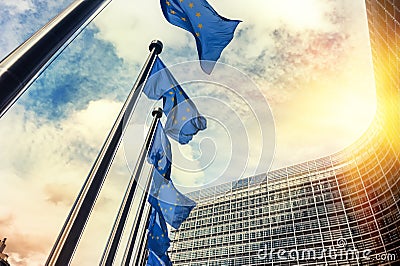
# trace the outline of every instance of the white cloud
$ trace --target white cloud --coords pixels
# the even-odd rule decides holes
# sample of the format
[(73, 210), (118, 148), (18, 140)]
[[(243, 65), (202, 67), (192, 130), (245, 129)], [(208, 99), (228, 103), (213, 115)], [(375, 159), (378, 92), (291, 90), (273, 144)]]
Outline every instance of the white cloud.
[(1, 3), (8, 9), (9, 7), (9, 11), (11, 15), (15, 15), (18, 13), (22, 13), (29, 10), (33, 10), (36, 8), (34, 4), (33, 4), (31, 0), (22, 0), (18, 1), (8, 1)]
[[(275, 167), (285, 166), (303, 160), (310, 159), (336, 151), (358, 137), (371, 119), (375, 105), (372, 71), (370, 62), (364, 13), (353, 11), (363, 6), (361, 1), (320, 1), (314, 0), (294, 1), (213, 1), (209, 1), (221, 15), (242, 20), (237, 36), (223, 53), (222, 61), (232, 64), (249, 74), (271, 101), (277, 127), (277, 158)], [(0, 120), (0, 184), (8, 189), (2, 191), (0, 217), (0, 233), (9, 239), (8, 252), (14, 265), (42, 265), (85, 178), (122, 104), (106, 100), (92, 102), (84, 109), (58, 121), (49, 121), (25, 111), (23, 107), (16, 106)], [(128, 62), (141, 65), (146, 57), (150, 40), (160, 38), (165, 44), (163, 56), (187, 60), (196, 58), (193, 38), (181, 29), (173, 26), (165, 21), (157, 1), (125, 1), (113, 1), (95, 21), (100, 30), (97, 37), (113, 43), (119, 56)], [(105, 185), (78, 250), (75, 265), (91, 265), (98, 261), (129, 176), (123, 152), (119, 152)], [(17, 25), (7, 24), (1, 29), (8, 33), (7, 43), (0, 43), (0, 53), (20, 42), (21, 38), (9, 33), (23, 28), (23, 22)], [(233, 144), (222, 134), (213, 138), (221, 152), (216, 163), (220, 166), (225, 164), (224, 157)], [(124, 141), (123, 147), (134, 150), (127, 152), (131, 167), (144, 134), (132, 134), (131, 141)], [(249, 124), (251, 142), (237, 150), (240, 155), (246, 154), (247, 149), (257, 148), (258, 142), (253, 138), (258, 129)], [(34, 8), (28, 0), (15, 3), (15, 12), (23, 12)], [(194, 175), (194, 180), (216, 177), (220, 168), (207, 173), (199, 172)], [(228, 97), (230, 106), (246, 117), (247, 109)], [(190, 158), (196, 158), (199, 153), (195, 146), (187, 146), (184, 153)], [(174, 170), (177, 180), (190, 185), (185, 175)], [(251, 162), (256, 162), (259, 150), (245, 158), (250, 158), (250, 168), (255, 167)], [(143, 131), (144, 123), (141, 119), (133, 132)], [(273, 35), (275, 29), (281, 35), (280, 39)], [(329, 12), (334, 8), (340, 12), (335, 13)], [(114, 74), (113, 79), (119, 80), (119, 76)]]
[[(114, 1), (96, 18), (95, 23), (100, 29), (98, 36), (103, 39), (112, 42), (116, 46), (119, 56), (128, 60), (132, 60), (136, 63), (142, 63), (144, 54), (151, 40), (158, 38), (163, 41), (166, 52), (171, 49), (181, 49), (185, 46), (195, 46), (194, 39), (183, 30), (168, 23), (164, 18), (158, 1), (149, 1), (138, 3), (134, 1), (124, 0), (122, 1)], [(328, 1), (309, 0), (297, 1), (286, 0), (282, 1), (260, 0), (248, 2), (222, 0), (224, 1), (208, 1), (222, 16), (233, 19), (239, 19), (244, 21), (239, 25), (239, 29), (254, 27), (254, 38), (249, 49), (244, 53), (251, 54), (272, 44), (269, 38), (262, 38), (275, 28), (285, 25), (294, 31), (309, 29), (327, 32), (332, 30), (333, 26), (326, 14), (332, 11), (333, 4)], [(234, 39), (232, 45), (239, 40)]]
[[(255, 81), (269, 101), (276, 119), (278, 141), (275, 165), (283, 166), (306, 158), (310, 159), (334, 152), (354, 141), (368, 125), (375, 111), (375, 92), (370, 57), (364, 0), (349, 2), (345, 0), (329, 1), (308, 0), (298, 1), (285, 0), (281, 1), (261, 0), (248, 2), (238, 1), (215, 1), (209, 0), (210, 4), (222, 15), (229, 18), (243, 20), (231, 44), (224, 50), (221, 60), (239, 68), (246, 73)], [(138, 7), (136, 2), (113, 3), (108, 10), (97, 19), (96, 24), (100, 30), (100, 37), (114, 43), (120, 56), (140, 64), (143, 60), (143, 51), (147, 50), (149, 40), (161, 36), (165, 46), (162, 56), (171, 59), (170, 53), (176, 55), (176, 50), (186, 46), (194, 47), (193, 39), (184, 31), (170, 24), (164, 19), (158, 3), (147, 2)], [(300, 106), (305, 105), (305, 96), (320, 103), (314, 108), (328, 107), (329, 112), (311, 112)], [(294, 117), (308, 117), (310, 126), (308, 127), (298, 125)], [(356, 111), (347, 103), (349, 99), (359, 99)], [(332, 142), (329, 132), (333, 130), (341, 132)], [(313, 98), (313, 94), (307, 94), (311, 90), (318, 90), (318, 98)], [(301, 135), (308, 141), (298, 141)], [(363, 77), (369, 77), (367, 81), (363, 82)], [(111, 17), (118, 18), (112, 22)], [(181, 50), (181, 54), (189, 52)], [(328, 126), (325, 121), (331, 121)], [(308, 155), (302, 156), (302, 151)], [(191, 59), (193, 55), (186, 55)]]
[[(47, 256), (79, 190), (88, 173), (97, 153), (106, 137), (122, 104), (105, 100), (89, 103), (88, 108), (72, 115), (66, 119), (57, 123), (50, 123), (24, 111), (21, 106), (15, 106), (0, 122), (0, 146), (3, 151), (0, 155), (0, 184), (8, 189), (3, 190), (0, 200), (1, 209), (0, 213), (1, 235), (9, 238), (7, 250), (10, 256), (10, 262), (14, 265), (42, 265)], [(101, 207), (98, 214), (104, 219), (116, 210), (118, 203), (117, 199), (121, 196), (121, 185), (125, 184), (129, 174), (122, 156), (118, 154), (116, 164), (111, 171), (107, 187), (102, 193), (97, 205)], [(105, 230), (103, 234), (105, 239), (109, 231)]]
[(112, 1), (109, 5), (94, 22), (99, 27), (100, 31), (98, 37), (107, 41), (111, 41), (115, 46), (120, 57), (138, 64), (143, 64), (150, 42), (155, 39), (161, 39), (166, 49), (172, 46), (178, 49), (187, 44), (187, 37), (183, 34), (181, 30), (166, 23), (161, 11), (158, 1), (141, 1), (139, 5), (137, 1), (123, 0), (121, 1)]
[(4, 57), (43, 26), (69, 3), (72, 0), (47, 1), (43, 0), (34, 1), (28, 0), (9, 1), (0, 1), (0, 12), (1, 16), (0, 25), (0, 60)]

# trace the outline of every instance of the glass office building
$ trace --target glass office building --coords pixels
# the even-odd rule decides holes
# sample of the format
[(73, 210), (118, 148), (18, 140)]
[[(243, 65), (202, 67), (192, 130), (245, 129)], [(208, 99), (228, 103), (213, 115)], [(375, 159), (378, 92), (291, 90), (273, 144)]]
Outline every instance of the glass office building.
[(371, 126), (357, 142), (342, 151), (330, 156), (281, 169), (262, 175), (256, 176), (194, 192), (190, 195), (198, 204), (181, 228), (172, 232), (173, 245), (170, 250), (170, 256), (174, 265), (400, 265), (400, 83), (400, 0), (366, 0), (367, 12), (377, 91), (377, 113)]

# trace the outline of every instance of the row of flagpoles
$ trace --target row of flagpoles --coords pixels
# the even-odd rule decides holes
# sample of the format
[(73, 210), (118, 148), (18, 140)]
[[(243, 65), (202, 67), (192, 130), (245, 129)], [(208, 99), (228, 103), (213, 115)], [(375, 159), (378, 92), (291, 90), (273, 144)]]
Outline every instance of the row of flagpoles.
[[(145, 185), (123, 258), (123, 265), (143, 265), (147, 260), (147, 265), (172, 265), (167, 253), (170, 246), (167, 224), (177, 229), (189, 215), (196, 203), (178, 191), (171, 180), (172, 158), (170, 138), (181, 144), (187, 144), (198, 131), (206, 129), (206, 120), (198, 111), (194, 104), (158, 56), (163, 48), (161, 41), (154, 41), (149, 45), (150, 53), (103, 146), (73, 206), (47, 260), (46, 265), (66, 265), (70, 263), (101, 189), (120, 143), (142, 91), (150, 99), (163, 101), (163, 108), (152, 111), (154, 117), (113, 226), (100, 263), (102, 265), (113, 265), (133, 200), (139, 196), (138, 185), (144, 177)], [(91, 1), (77, 0), (2, 61), (0, 65), (0, 117), (4, 114), (40, 73), (62, 50), (111, 0), (104, 1), (96, 0)], [(191, 1), (181, 0), (160, 0), (161, 8), (167, 21), (190, 32), (194, 36), (200, 61), (200, 65), (204, 72), (211, 73), (224, 48), (229, 44), (240, 21), (227, 19), (221, 16), (204, 0)], [(151, 176), (143, 177), (142, 171), (146, 158), (152, 166)], [(164, 127), (159, 120), (164, 112), (166, 119)]]
[[(47, 260), (46, 265), (63, 265), (70, 262), (76, 249), (86, 224), (99, 194), (115, 155), (131, 117), (136, 104), (143, 89), (143, 85), (146, 81), (151, 70), (157, 55), (162, 51), (162, 43), (158, 41), (154, 41), (149, 45), (150, 53), (146, 62), (141, 71), (141, 72), (121, 110), (94, 164), (72, 208)], [(137, 185), (135, 180), (133, 186)]]

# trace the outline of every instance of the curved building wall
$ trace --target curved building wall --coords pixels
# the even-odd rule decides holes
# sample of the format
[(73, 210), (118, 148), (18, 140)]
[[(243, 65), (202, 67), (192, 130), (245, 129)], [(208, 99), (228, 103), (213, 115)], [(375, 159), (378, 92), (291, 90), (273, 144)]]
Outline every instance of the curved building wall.
[(170, 253), (174, 265), (400, 265), (400, 79), (400, 0), (366, 0), (367, 11), (377, 90), (377, 114), (372, 124), (365, 134), (355, 143), (341, 152), (322, 158), (256, 176), (194, 192), (190, 196), (199, 203), (181, 228), (171, 233), (173, 243)]

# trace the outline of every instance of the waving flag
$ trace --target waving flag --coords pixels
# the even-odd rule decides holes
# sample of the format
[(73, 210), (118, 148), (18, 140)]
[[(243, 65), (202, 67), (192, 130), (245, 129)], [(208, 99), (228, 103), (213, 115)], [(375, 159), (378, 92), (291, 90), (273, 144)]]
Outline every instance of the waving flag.
[(160, 0), (162, 11), (167, 21), (174, 25), (182, 28), (190, 32), (195, 37), (199, 59), (209, 61), (201, 61), (200, 63), (204, 72), (210, 74), (216, 62), (219, 58), (223, 50), (230, 42), (233, 38), (235, 29), (241, 21), (239, 20), (230, 20), (219, 15), (206, 0)]
[(178, 191), (173, 184), (172, 181), (162, 177), (157, 171), (153, 171), (153, 182), (148, 200), (154, 209), (159, 209), (161, 212), (166, 222), (176, 229), (186, 220), (190, 213), (192, 209), (196, 206), (195, 202)]
[(160, 212), (153, 208), (152, 209), (148, 227), (148, 239), (147, 243), (148, 249), (154, 252), (158, 257), (162, 257), (167, 251), (170, 246), (170, 240), (168, 237), (168, 231), (166, 223), (163, 216)]
[(180, 86), (171, 89), (165, 93), (163, 97), (164, 105), (164, 111), (167, 116), (167, 120), (165, 126), (166, 134), (181, 144), (187, 144), (193, 137), (198, 131), (206, 129), (207, 123), (206, 119), (199, 113), (194, 103), (190, 99)]
[(178, 82), (175, 79), (171, 73), (159, 57), (157, 57), (150, 72), (149, 77), (143, 90), (143, 91), (148, 98), (153, 100), (157, 100), (161, 99), (165, 92), (166, 92), (171, 88), (178, 86)]
[(150, 250), (149, 249), (149, 253), (147, 263), (146, 265), (149, 266), (172, 266), (172, 264), (167, 254), (164, 254), (164, 255), (160, 257)]
[(148, 162), (153, 165), (158, 172), (165, 178), (170, 179), (171, 165), (172, 154), (171, 149), (171, 145), (166, 135), (162, 126), (161, 122), (158, 122), (156, 130), (154, 134), (154, 138), (148, 153)]
[(181, 144), (187, 144), (198, 131), (206, 129), (206, 120), (198, 111), (195, 105), (188, 96), (161, 60), (162, 59), (157, 58), (151, 71), (150, 76), (143, 91), (148, 98), (156, 100), (163, 98), (164, 105), (163, 108), (164, 112), (167, 116), (167, 120), (165, 130), (166, 134)]

